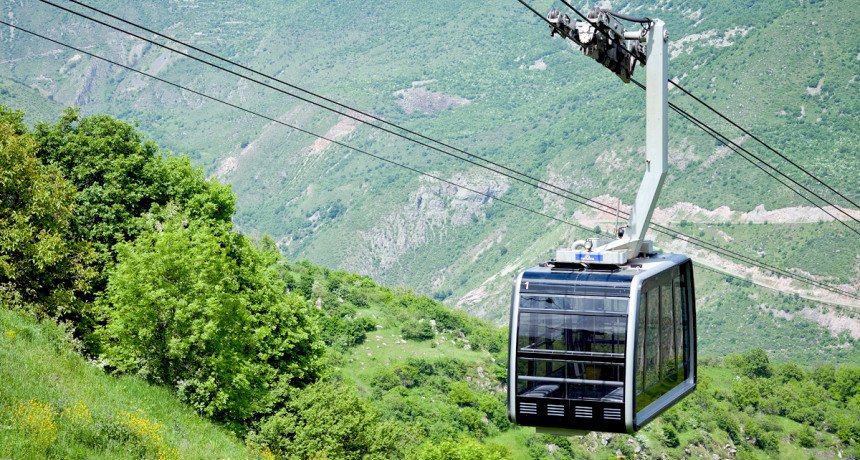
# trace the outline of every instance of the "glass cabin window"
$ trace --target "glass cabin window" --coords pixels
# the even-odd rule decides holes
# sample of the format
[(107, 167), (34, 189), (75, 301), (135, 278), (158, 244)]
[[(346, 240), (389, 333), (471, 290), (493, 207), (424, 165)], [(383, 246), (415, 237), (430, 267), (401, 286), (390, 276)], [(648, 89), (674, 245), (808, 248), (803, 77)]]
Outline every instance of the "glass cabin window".
[(674, 305), (671, 285), (665, 285), (660, 287), (661, 300), (660, 317), (660, 354), (661, 358), (660, 367), (660, 378), (663, 380), (670, 380), (674, 381), (677, 374), (677, 368), (675, 358), (675, 346)]
[(518, 349), (526, 351), (574, 352), (623, 354), (625, 350), (626, 316), (607, 316), (536, 313), (532, 312), (521, 312), (519, 322)]
[(521, 295), (520, 306), (520, 310), (560, 310), (572, 312), (614, 313), (627, 314), (628, 298), (575, 296), (536, 294)]
[(684, 265), (648, 283), (644, 293), (640, 296), (640, 308), (637, 323), (635, 360), (637, 367), (634, 377), (636, 410), (640, 411), (689, 377), (690, 344), (687, 275), (688, 266)]
[(520, 358), (517, 362), (517, 390), (519, 396), (537, 398), (563, 398), (577, 400), (623, 401), (623, 364), (619, 362), (564, 361), (532, 358)]
[(518, 359), (516, 365), (517, 380), (516, 387), (518, 396), (532, 398), (562, 398), (576, 400), (589, 400), (623, 402), (623, 362), (626, 345), (626, 313), (629, 299), (573, 296), (537, 295), (528, 294), (521, 297), (517, 336)]

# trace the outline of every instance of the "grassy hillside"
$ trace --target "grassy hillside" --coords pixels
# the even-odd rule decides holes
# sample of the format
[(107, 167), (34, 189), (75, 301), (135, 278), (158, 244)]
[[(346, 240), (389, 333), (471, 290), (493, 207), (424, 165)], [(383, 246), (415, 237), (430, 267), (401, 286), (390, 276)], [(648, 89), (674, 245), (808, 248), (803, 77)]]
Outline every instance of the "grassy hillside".
[(179, 401), (169, 390), (148, 384), (134, 376), (113, 377), (105, 374), (96, 363), (87, 362), (72, 347), (65, 332), (50, 322), (38, 322), (23, 314), (10, 310), (0, 305), (0, 404), (0, 458), (105, 458), (254, 458), (258, 456), (227, 431), (203, 418)]

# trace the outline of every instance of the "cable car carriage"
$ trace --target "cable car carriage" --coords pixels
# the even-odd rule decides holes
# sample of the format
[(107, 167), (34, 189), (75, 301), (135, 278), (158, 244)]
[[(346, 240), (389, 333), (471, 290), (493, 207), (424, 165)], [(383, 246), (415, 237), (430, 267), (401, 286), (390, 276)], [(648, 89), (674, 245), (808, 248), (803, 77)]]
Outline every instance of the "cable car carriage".
[[(572, 249), (559, 249), (554, 260), (525, 271), (516, 278), (511, 301), (508, 379), (508, 414), (511, 421), (553, 434), (579, 434), (589, 431), (633, 433), (694, 390), (697, 385), (695, 299), (692, 261), (684, 255), (655, 253), (652, 242), (644, 239), (668, 166), (667, 34), (662, 20), (651, 20), (644, 32), (627, 32), (606, 11), (596, 10), (589, 14), (592, 23), (570, 22), (570, 18), (553, 9), (548, 18), (555, 32), (572, 39), (587, 53), (628, 80), (634, 64), (616, 65), (593, 52), (607, 47), (594, 42), (613, 35), (613, 44), (633, 39), (638, 44), (626, 47), (647, 62), (646, 111), (646, 169), (626, 229), (619, 229), (618, 239), (592, 239), (575, 242)], [(640, 41), (647, 41), (647, 55), (641, 56)]]
[(622, 432), (634, 432), (693, 390), (696, 385), (695, 307), (692, 264), (687, 257), (671, 254), (635, 258), (622, 267), (595, 266), (573, 263), (550, 263), (527, 270), (518, 277), (514, 290), (511, 311), (511, 342), (509, 372), (509, 416), (516, 424), (540, 427), (544, 431), (565, 434), (568, 430)]

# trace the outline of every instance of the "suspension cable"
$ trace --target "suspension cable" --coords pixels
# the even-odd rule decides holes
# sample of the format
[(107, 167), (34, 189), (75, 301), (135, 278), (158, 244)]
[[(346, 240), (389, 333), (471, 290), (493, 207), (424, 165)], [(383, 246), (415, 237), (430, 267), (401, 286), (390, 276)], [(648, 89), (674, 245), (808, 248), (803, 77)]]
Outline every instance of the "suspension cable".
[[(722, 143), (728, 143), (734, 146), (733, 151), (740, 154), (739, 150), (743, 151), (774, 171), (833, 208), (836, 211), (844, 215), (860, 225), (860, 220), (840, 207), (829, 201), (768, 163), (763, 159), (753, 154), (746, 149), (738, 145), (714, 129), (700, 121), (700, 123), (708, 128), (708, 130), (694, 123), (698, 127)], [(860, 231), (850, 226), (841, 219), (836, 217), (821, 206), (805, 196), (798, 191), (759, 166), (758, 164), (754, 163), (753, 164), (770, 176), (803, 198), (811, 204), (835, 220), (848, 228), (853, 232), (860, 235)], [(525, 6), (552, 27), (557, 27), (523, 0), (516, 0)], [(560, 0), (564, 4), (579, 16), (583, 18), (590, 23), (594, 25), (594, 22), (584, 16), (578, 9), (574, 7), (566, 0)], [(646, 88), (631, 76), (630, 80), (643, 90)], [(714, 134), (718, 134), (723, 137), (725, 141), (716, 137)], [(622, 47), (622, 49), (629, 55), (629, 51)], [(669, 82), (677, 86), (670, 78)], [(677, 112), (679, 110), (676, 105), (674, 108)], [(745, 129), (744, 132), (752, 136)], [(671, 102), (669, 106), (675, 106)], [(689, 117), (684, 117), (691, 121)]]
[[(847, 201), (858, 209), (860, 209), (859, 205), (805, 169), (801, 166), (773, 148), (768, 144), (721, 113), (701, 99), (673, 80), (669, 78), (668, 83), (674, 86), (741, 131), (798, 169)], [(777, 169), (759, 158), (755, 158), (795, 184), (860, 225), (860, 220), (836, 205)], [(587, 18), (567, 0), (560, 0), (563, 4), (590, 23), (595, 23)], [(841, 222), (818, 205), (807, 199), (811, 203), (835, 219)], [(636, 22), (642, 22), (637, 18), (621, 17), (624, 19)], [(644, 86), (631, 77), (631, 81), (633, 81), (644, 90)], [(783, 182), (778, 181), (796, 193), (801, 194)], [(618, 14), (611, 11), (607, 13), (620, 17)], [(860, 231), (852, 229), (852, 230), (860, 236)], [(629, 51), (622, 47), (629, 56)], [(528, 8), (538, 14), (532, 7)], [(753, 155), (748, 151), (743, 149), (749, 155)], [(555, 26), (547, 20), (550, 25)], [(524, 4), (523, 0), (518, 1)]]
[[(274, 90), (314, 105), (395, 135), (461, 160), (561, 197), (584, 205), (603, 212), (607, 211), (589, 203), (591, 201), (612, 211), (616, 211), (612, 207), (584, 197), (573, 192), (539, 180), (476, 155), (466, 153), (470, 156), (539, 182), (534, 184), (522, 179), (491, 168), (487, 166), (451, 153), (371, 123), (359, 117), (339, 111), (260, 81), (240, 74), (236, 72), (154, 41), (91, 17), (58, 5), (47, 0), (39, 0), (45, 3), (84, 18), (166, 49)], [(700, 245), (708, 245), (707, 249), (733, 259), (741, 258), (747, 263), (762, 269), (847, 296), (854, 297), (850, 292), (809, 279), (803, 279), (792, 273), (753, 259), (733, 251), (712, 244), (673, 229), (665, 228), (660, 232), (676, 238), (682, 237), (693, 244)], [(543, 187), (538, 184), (544, 184), (574, 196), (580, 197), (585, 201), (580, 201)], [(233, 62), (219, 57), (219, 59), (232, 63)], [(363, 113), (352, 109), (348, 109), (359, 113)], [(433, 141), (442, 145), (439, 141)]]
[(110, 64), (152, 79), (184, 91), (210, 100), (300, 132), (396, 166), (406, 169), (420, 175), (428, 177), (488, 198), (555, 221), (561, 223), (593, 233), (593, 229), (529, 208), (491, 194), (485, 193), (398, 162), (372, 153), (326, 136), (321, 135), (252, 110), (173, 82), (143, 71), (131, 67), (110, 59), (21, 27), (0, 20), (0, 23), (45, 40)]

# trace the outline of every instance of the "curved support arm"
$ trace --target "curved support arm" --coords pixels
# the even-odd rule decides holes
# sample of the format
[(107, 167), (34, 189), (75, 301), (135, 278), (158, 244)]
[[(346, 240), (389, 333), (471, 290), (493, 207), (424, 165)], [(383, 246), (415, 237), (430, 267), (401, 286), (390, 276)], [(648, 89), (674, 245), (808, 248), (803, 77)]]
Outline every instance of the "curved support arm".
[(627, 231), (623, 238), (608, 244), (601, 249), (609, 250), (618, 249), (630, 251), (633, 257), (638, 254), (648, 228), (665, 179), (668, 162), (668, 35), (664, 23), (659, 20), (654, 20), (648, 33), (647, 43), (646, 88), (646, 171), (637, 193), (636, 202), (631, 213)]

